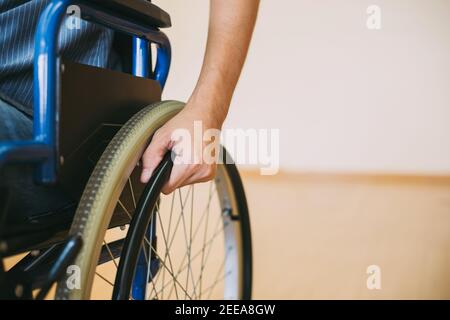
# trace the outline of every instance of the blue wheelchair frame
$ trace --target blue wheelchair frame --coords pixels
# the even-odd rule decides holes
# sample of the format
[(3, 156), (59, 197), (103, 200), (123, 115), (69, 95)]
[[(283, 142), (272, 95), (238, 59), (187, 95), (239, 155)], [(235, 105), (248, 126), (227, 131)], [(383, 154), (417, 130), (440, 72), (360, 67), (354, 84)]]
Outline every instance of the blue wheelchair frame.
[(99, 23), (107, 27), (133, 36), (132, 63), (132, 75), (142, 77), (149, 77), (151, 67), (150, 63), (151, 57), (150, 43), (157, 43), (157, 59), (154, 73), (154, 77), (163, 89), (169, 72), (171, 59), (171, 48), (170, 43), (166, 35), (156, 28), (135, 22), (126, 20), (118, 14), (101, 11), (94, 6), (85, 1), (79, 0), (53, 0), (44, 11), (40, 17), (35, 37), (34, 74), (34, 111), (33, 140), (27, 141), (0, 143), (0, 166), (13, 162), (31, 162), (37, 165), (35, 179), (37, 183), (48, 184), (56, 182), (58, 169), (60, 162), (58, 151), (58, 119), (59, 107), (58, 86), (60, 63), (57, 50), (58, 34), (62, 20), (70, 6), (75, 5), (79, 6), (84, 17), (88, 17), (92, 21)]
[[(132, 60), (132, 75), (140, 77), (149, 77), (153, 73), (153, 79), (159, 82), (163, 89), (169, 73), (171, 58), (171, 45), (166, 35), (157, 28), (123, 18), (119, 13), (101, 11), (94, 5), (82, 0), (53, 0), (46, 8), (40, 16), (35, 37), (34, 76), (34, 107), (33, 139), (29, 141), (20, 141), (0, 143), (0, 167), (9, 163), (32, 163), (36, 164), (35, 181), (40, 184), (51, 184), (57, 181), (58, 168), (60, 164), (58, 145), (58, 123), (59, 105), (58, 86), (61, 61), (58, 55), (58, 35), (61, 23), (71, 5), (77, 5), (82, 13), (81, 18), (101, 24), (111, 29), (125, 33), (133, 37)], [(136, 300), (145, 298), (143, 289), (146, 283), (147, 270), (143, 256), (139, 260), (133, 285), (133, 296)], [(154, 72), (151, 72), (151, 54), (150, 43), (155, 43), (157, 47), (157, 58)], [(148, 234), (154, 234), (155, 225), (151, 224), (148, 229)]]

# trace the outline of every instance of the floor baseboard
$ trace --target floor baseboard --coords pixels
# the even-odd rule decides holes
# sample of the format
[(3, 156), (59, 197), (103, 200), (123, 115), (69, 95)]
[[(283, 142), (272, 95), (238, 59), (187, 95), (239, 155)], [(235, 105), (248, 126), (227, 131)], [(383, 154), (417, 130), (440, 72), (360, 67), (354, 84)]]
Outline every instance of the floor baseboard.
[(326, 172), (284, 171), (280, 171), (275, 175), (269, 176), (265, 175), (261, 175), (259, 169), (252, 169), (240, 168), (239, 171), (244, 178), (273, 180), (299, 180), (321, 182), (329, 182), (333, 181), (340, 182), (367, 183), (400, 184), (411, 184), (450, 185), (450, 175), (429, 175), (415, 174), (393, 173), (369, 173), (359, 172), (355, 173), (351, 172)]

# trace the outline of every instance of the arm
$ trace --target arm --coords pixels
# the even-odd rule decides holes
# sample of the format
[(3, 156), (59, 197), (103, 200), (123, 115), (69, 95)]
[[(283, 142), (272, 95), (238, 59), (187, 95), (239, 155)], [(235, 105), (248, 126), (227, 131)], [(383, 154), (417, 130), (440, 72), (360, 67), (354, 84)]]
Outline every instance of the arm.
[[(141, 176), (141, 182), (146, 183), (166, 152), (175, 147), (176, 143), (173, 139), (172, 134), (177, 129), (187, 129), (193, 138), (194, 121), (201, 121), (203, 130), (212, 129), (220, 129), (227, 115), (230, 103), (246, 57), (256, 19), (259, 4), (259, 0), (210, 0), (210, 18), (207, 45), (203, 65), (198, 82), (185, 108), (156, 132), (149, 146), (143, 154), (143, 170)], [(168, 182), (162, 190), (167, 194), (182, 186), (198, 182), (208, 181), (214, 177), (216, 165), (201, 162), (196, 164), (175, 164)], [(191, 153), (198, 153), (198, 150), (190, 150)], [(176, 153), (183, 152), (182, 147)]]

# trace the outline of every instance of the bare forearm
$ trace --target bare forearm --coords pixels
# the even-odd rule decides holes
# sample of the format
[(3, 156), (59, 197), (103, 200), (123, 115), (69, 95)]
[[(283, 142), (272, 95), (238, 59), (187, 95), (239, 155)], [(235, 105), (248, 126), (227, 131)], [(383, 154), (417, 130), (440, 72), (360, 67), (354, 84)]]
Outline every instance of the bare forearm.
[[(143, 168), (141, 176), (141, 181), (146, 184), (165, 153), (170, 149), (178, 148), (176, 153), (193, 155), (197, 159), (203, 159), (202, 148), (195, 148), (196, 142), (186, 145), (173, 137), (173, 133), (181, 129), (188, 130), (192, 139), (196, 137), (194, 125), (195, 121), (202, 121), (204, 130), (215, 129), (220, 129), (227, 114), (230, 102), (244, 63), (247, 53), (256, 18), (259, 0), (211, 0), (210, 19), (207, 46), (202, 70), (197, 84), (191, 97), (183, 110), (156, 131), (142, 158)], [(168, 181), (162, 191), (167, 194), (184, 185), (211, 180), (215, 176), (216, 164), (201, 160), (200, 165), (196, 162), (180, 164), (175, 163)], [(207, 144), (202, 139), (201, 144)]]
[(259, 0), (210, 0), (210, 19), (207, 46), (202, 70), (196, 87), (190, 100), (192, 106), (198, 108), (202, 108), (221, 123), (225, 119), (233, 93), (242, 69), (247, 53), (256, 19), (259, 2)]

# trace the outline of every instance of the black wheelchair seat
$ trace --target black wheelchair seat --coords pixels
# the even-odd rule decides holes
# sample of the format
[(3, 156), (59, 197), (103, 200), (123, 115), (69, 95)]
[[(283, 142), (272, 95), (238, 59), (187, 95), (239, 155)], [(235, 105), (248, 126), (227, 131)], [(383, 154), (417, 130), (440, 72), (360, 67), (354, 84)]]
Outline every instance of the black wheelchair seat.
[(169, 14), (155, 5), (148, 1), (144, 0), (89, 0), (88, 3), (94, 3), (103, 10), (104, 9), (111, 10), (117, 12), (121, 12), (125, 16), (133, 20), (137, 20), (158, 28), (166, 28), (171, 27), (171, 20)]

